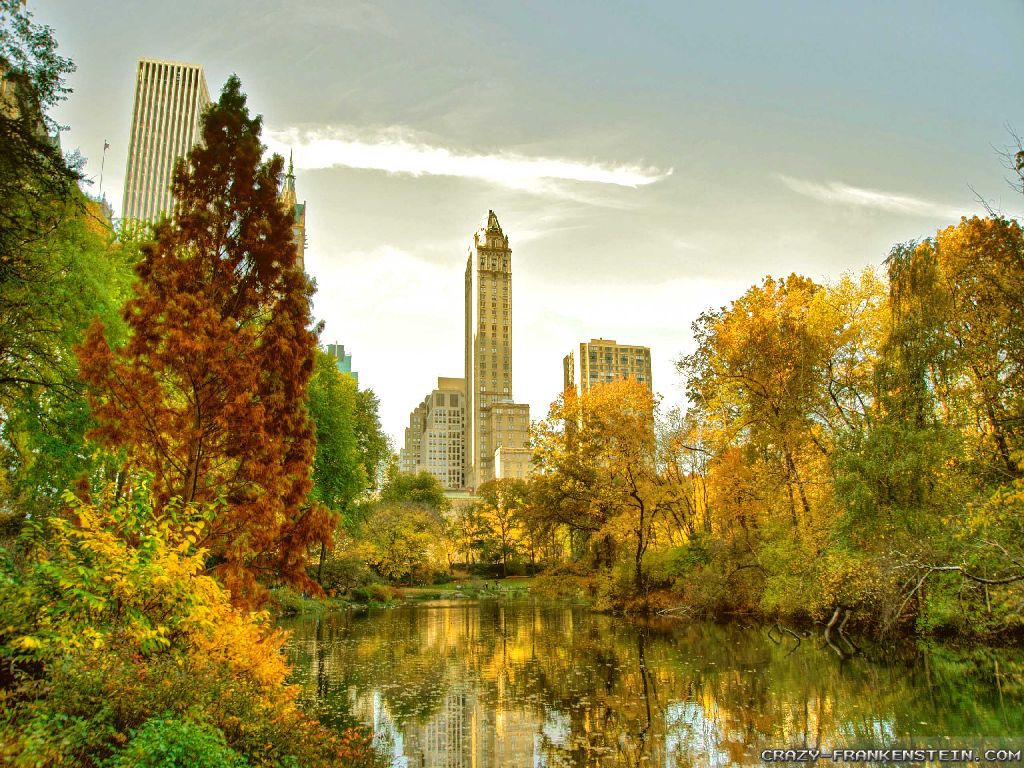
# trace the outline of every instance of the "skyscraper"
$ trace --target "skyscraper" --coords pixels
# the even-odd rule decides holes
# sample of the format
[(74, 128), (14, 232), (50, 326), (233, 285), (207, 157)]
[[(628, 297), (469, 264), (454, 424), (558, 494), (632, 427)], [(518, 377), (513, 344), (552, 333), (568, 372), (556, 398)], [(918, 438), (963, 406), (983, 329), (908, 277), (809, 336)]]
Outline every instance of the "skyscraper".
[[(498, 403), (513, 404), (512, 385), (512, 292), (511, 249), (494, 212), (489, 211), (485, 226), (476, 233), (468, 254), (465, 276), (465, 304), (466, 466), (467, 485), (474, 488), (494, 477), (494, 455), (498, 447), (509, 444), (505, 432), (492, 432), (491, 407)], [(520, 406), (519, 412), (529, 421), (528, 406)]]
[(571, 351), (563, 360), (564, 389), (575, 388), (581, 393), (587, 391), (594, 385), (620, 379), (632, 378), (646, 385), (647, 389), (652, 390), (651, 370), (651, 354), (649, 348), (634, 345), (620, 344), (613, 340), (593, 339), (589, 342), (580, 343), (578, 360)]
[(152, 224), (163, 215), (173, 213), (174, 203), (170, 189), (174, 166), (178, 158), (185, 156), (200, 139), (199, 128), (202, 111), (211, 101), (202, 67), (197, 65), (141, 58), (138, 63), (135, 97), (127, 163), (122, 214), (123, 220)]

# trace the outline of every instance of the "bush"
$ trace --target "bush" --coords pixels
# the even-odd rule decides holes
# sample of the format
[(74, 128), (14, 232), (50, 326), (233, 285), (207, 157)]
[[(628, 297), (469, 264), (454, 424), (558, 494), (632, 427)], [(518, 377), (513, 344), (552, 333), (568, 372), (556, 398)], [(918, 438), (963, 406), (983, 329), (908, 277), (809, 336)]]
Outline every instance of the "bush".
[(371, 601), (379, 603), (387, 603), (393, 601), (395, 594), (395, 590), (387, 585), (379, 584), (374, 584), (369, 586), (369, 594)]
[(319, 583), (326, 592), (345, 593), (357, 587), (365, 586), (373, 582), (375, 578), (372, 571), (363, 559), (347, 557), (339, 557), (335, 556), (327, 559), (320, 570), (320, 576)]
[(270, 590), (270, 598), (272, 610), (278, 615), (285, 616), (307, 613), (317, 613), (323, 610), (325, 602), (305, 596), (290, 587), (282, 586)]
[(249, 763), (228, 746), (223, 733), (207, 724), (191, 722), (171, 717), (150, 719), (137, 731), (124, 749), (118, 752), (105, 764), (104, 768), (246, 768)]
[(166, 515), (155, 515), (147, 492), (141, 490), (118, 501), (108, 493), (95, 505), (67, 496), (68, 518), (52, 518), (46, 528), (30, 522), (23, 556), (16, 561), (0, 551), (0, 669), (19, 671), (18, 678), (4, 680), (4, 737), (0, 741), (0, 763), (21, 766), (75, 766), (98, 768), (121, 755), (133, 739), (179, 738), (183, 729), (195, 725), (204, 730), (191, 747), (212, 749), (218, 732), (232, 751), (254, 768), (277, 766), (334, 766), (347, 746), (323, 726), (303, 714), (296, 703), (297, 690), (284, 682), (289, 670), (281, 653), (285, 635), (271, 626), (266, 613), (249, 613), (232, 606), (225, 590), (206, 572), (206, 553), (195, 546), (212, 511), (208, 508), (165, 505)]
[(371, 602), (370, 592), (367, 587), (358, 587), (351, 590), (350, 595), (351, 600), (357, 603), (361, 603), (365, 604)]

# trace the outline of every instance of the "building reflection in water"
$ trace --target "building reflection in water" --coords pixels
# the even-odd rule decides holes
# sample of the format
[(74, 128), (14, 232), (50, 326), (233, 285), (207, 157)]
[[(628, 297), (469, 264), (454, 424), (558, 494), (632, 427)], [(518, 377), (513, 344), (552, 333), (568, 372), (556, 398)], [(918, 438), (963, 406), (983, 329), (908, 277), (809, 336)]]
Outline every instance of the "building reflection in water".
[(862, 659), (844, 662), (807, 641), (796, 651), (772, 643), (761, 633), (698, 623), (638, 624), (573, 608), (521, 603), (452, 601), (408, 606), (359, 616), (347, 614), (287, 623), (293, 634), (289, 650), (302, 696), (325, 722), (341, 729), (357, 722), (373, 727), (377, 746), (402, 768), (526, 768), (538, 766), (708, 766), (758, 764), (760, 749), (785, 746), (824, 748), (918, 742), (935, 733), (949, 734), (962, 747), (965, 737), (1024, 732), (1022, 654), (1006, 651), (996, 661), (1002, 678), (1001, 694), (983, 672), (989, 657), (972, 662), (982, 674), (964, 677), (964, 657), (915, 656), (882, 666)]

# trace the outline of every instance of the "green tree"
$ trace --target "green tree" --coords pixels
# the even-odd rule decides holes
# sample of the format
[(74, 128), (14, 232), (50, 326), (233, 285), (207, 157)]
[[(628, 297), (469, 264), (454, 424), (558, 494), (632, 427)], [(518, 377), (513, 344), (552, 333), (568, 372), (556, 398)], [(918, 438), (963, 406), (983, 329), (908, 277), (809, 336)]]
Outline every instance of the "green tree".
[(361, 462), (366, 471), (370, 488), (377, 488), (378, 477), (392, 453), (388, 439), (382, 430), (379, 414), (379, 399), (371, 389), (357, 390), (355, 412), (355, 427), (358, 450)]
[[(74, 71), (72, 61), (57, 54), (57, 44), (50, 28), (33, 23), (31, 16), (17, 0), (0, 0), (0, 75), (2, 99), (0, 103), (0, 267), (0, 285), (29, 282), (41, 288), (53, 272), (47, 269), (49, 265), (35, 258), (35, 249), (71, 212), (82, 207), (76, 184), (81, 178), (75, 163), (67, 160), (51, 137), (59, 128), (49, 116), (49, 111), (66, 98), (65, 76)], [(0, 384), (10, 384), (11, 374), (0, 369)], [(1, 350), (4, 354), (1, 361), (11, 353)]]
[(369, 472), (362, 459), (357, 431), (358, 390), (354, 379), (338, 371), (334, 364), (334, 358), (321, 350), (317, 350), (313, 376), (310, 381), (308, 394), (310, 416), (314, 424), (317, 444), (314, 464), (312, 497), (334, 510), (344, 512), (370, 485)]
[(381, 500), (385, 502), (407, 503), (442, 511), (449, 509), (450, 503), (439, 480), (433, 475), (425, 470), (413, 475), (398, 472), (394, 465), (381, 492)]

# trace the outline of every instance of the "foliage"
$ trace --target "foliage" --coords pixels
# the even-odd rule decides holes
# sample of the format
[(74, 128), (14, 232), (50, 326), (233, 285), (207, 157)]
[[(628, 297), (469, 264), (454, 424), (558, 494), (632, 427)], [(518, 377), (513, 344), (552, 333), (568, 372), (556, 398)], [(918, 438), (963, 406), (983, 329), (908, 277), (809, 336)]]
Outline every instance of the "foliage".
[(378, 575), (393, 583), (425, 583), (447, 569), (443, 540), (444, 525), (439, 511), (431, 507), (407, 502), (381, 502), (373, 506), (360, 532), (359, 551)]
[(477, 494), (482, 500), (479, 510), (480, 520), (484, 528), (496, 541), (497, 558), (501, 563), (501, 577), (508, 576), (509, 558), (517, 553), (525, 534), (523, 515), (523, 510), (527, 502), (528, 486), (523, 480), (512, 478), (503, 478), (486, 482), (477, 489)]
[(82, 341), (88, 324), (97, 316), (107, 325), (114, 344), (123, 343), (124, 325), (119, 315), (120, 306), (128, 294), (137, 247), (132, 241), (114, 240), (113, 233), (94, 223), (88, 213), (71, 215), (40, 244), (38, 254), (48, 260), (54, 271), (44, 290), (30, 283), (9, 283), (2, 289), (5, 299), (0, 304), (16, 310), (17, 317), (0, 323), (0, 347), (10, 350), (20, 348), (26, 362), (20, 368), (23, 386), (10, 390), (3, 404), (6, 417), (0, 429), (0, 453), (7, 476), (7, 487), (11, 503), (25, 513), (46, 514), (59, 504), (59, 494), (83, 475), (96, 473), (104, 460), (86, 443), (85, 433), (94, 426), (79, 376), (73, 347)]
[[(58, 144), (51, 137), (58, 129), (48, 114), (68, 93), (63, 79), (75, 69), (70, 60), (59, 55), (51, 29), (34, 23), (31, 16), (17, 0), (1, 0), (0, 5), (0, 75), (2, 99), (0, 106), (0, 207), (0, 289), (5, 289), (11, 284), (44, 287), (50, 274), (49, 265), (37, 257), (36, 247), (82, 203), (76, 185), (80, 175), (74, 163), (63, 157)], [(0, 385), (15, 383), (9, 371), (0, 369)], [(4, 349), (0, 361), (9, 364), (11, 351)], [(10, 309), (0, 304), (5, 316)]]
[[(673, 595), (677, 609), (693, 614), (755, 613), (768, 618), (794, 617), (832, 623), (850, 620), (881, 634), (900, 627), (923, 633), (1015, 633), (1024, 625), (1024, 552), (1020, 547), (1021, 426), (1024, 422), (1024, 236), (1018, 223), (995, 217), (965, 219), (928, 240), (895, 246), (882, 276), (871, 269), (824, 286), (799, 275), (765, 279), (727, 306), (705, 312), (692, 326), (697, 349), (677, 364), (686, 381), (690, 408), (645, 424), (640, 414), (654, 410), (620, 383), (562, 395), (536, 433), (534, 466), (511, 542), (513, 550), (528, 539), (550, 553), (549, 565), (571, 560), (574, 572), (551, 581), (577, 580), (604, 607), (619, 610), (655, 610)], [(455, 526), (464, 550), (501, 524), (464, 517)]]
[(334, 517), (323, 505), (306, 503), (316, 442), (306, 409), (306, 391), (314, 366), (315, 332), (310, 328), (309, 301), (311, 286), (296, 262), (290, 215), (278, 201), (279, 155), (262, 161), (261, 118), (251, 117), (237, 77), (230, 77), (218, 101), (202, 116), (202, 140), (176, 168), (172, 188), (177, 204), (175, 218), (157, 223), (154, 242), (144, 244), (134, 296), (125, 306), (124, 318), (132, 334), (122, 350), (113, 350), (101, 324), (94, 324), (78, 354), (98, 426), (94, 433), (105, 445), (126, 450), (130, 466), (150, 471), (158, 509), (177, 496), (189, 503), (225, 499), (205, 537), (218, 573), (236, 600), (258, 601), (265, 594), (256, 577), (268, 573), (302, 588), (316, 589), (304, 567), (308, 546), (329, 539)]
[(438, 479), (426, 470), (413, 475), (398, 472), (397, 467), (392, 466), (380, 496), (382, 502), (397, 503), (406, 503), (441, 511), (449, 508), (450, 504)]
[(595, 561), (611, 566), (616, 558), (619, 543), (626, 543), (632, 549), (633, 587), (640, 592), (644, 587), (643, 558), (656, 536), (656, 525), (669, 507), (677, 503), (671, 478), (661, 469), (655, 435), (655, 398), (644, 385), (633, 380), (619, 380), (594, 386), (579, 396), (570, 391), (553, 405), (547, 420), (538, 427), (536, 438), (539, 470), (547, 476), (545, 504), (556, 510), (564, 523), (589, 537)]
[(222, 733), (208, 725), (171, 718), (154, 717), (150, 719), (134, 734), (129, 742), (106, 764), (105, 768), (244, 768), (248, 763), (226, 744)]
[[(45, 531), (35, 530), (28, 557), (19, 563), (6, 558), (0, 583), (0, 650), (5, 670), (10, 670), (2, 703), (7, 732), (2, 755), (12, 765), (99, 765), (140, 734), (152, 717), (197, 722), (210, 734), (221, 733), (228, 746), (255, 767), (288, 764), (331, 765), (340, 747), (330, 734), (302, 714), (295, 703), (295, 691), (284, 684), (287, 669), (280, 652), (285, 635), (267, 625), (267, 614), (251, 614), (232, 606), (224, 589), (204, 572), (205, 552), (197, 544), (220, 511), (214, 506), (171, 502), (158, 507), (143, 485), (118, 500), (110, 488), (93, 504), (67, 494), (68, 516), (51, 518)], [(148, 740), (160, 735), (146, 730)]]
[(370, 489), (377, 489), (378, 477), (392, 453), (388, 439), (382, 430), (379, 414), (379, 401), (372, 389), (357, 390), (355, 408), (355, 429), (358, 455), (361, 463), (365, 469)]
[(312, 497), (334, 510), (343, 510), (369, 487), (368, 472), (358, 454), (355, 418), (357, 395), (357, 387), (354, 379), (339, 372), (335, 366), (333, 357), (318, 349), (316, 353), (314, 372), (309, 384), (308, 403), (310, 418), (315, 426), (316, 452), (313, 467), (313, 484)]

